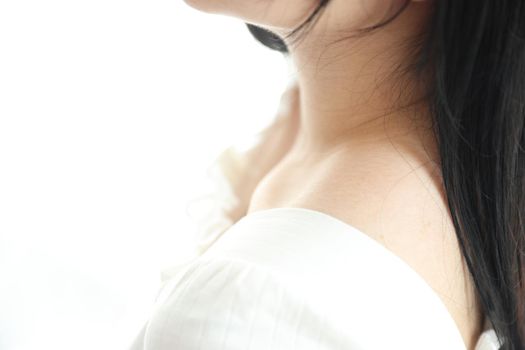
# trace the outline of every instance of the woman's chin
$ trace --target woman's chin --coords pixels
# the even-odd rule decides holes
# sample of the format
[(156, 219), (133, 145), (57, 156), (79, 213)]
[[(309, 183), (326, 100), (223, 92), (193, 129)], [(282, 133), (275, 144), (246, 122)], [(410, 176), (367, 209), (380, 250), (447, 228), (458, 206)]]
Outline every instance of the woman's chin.
[(315, 8), (316, 4), (316, 0), (183, 0), (186, 4), (195, 9), (203, 12), (230, 16), (255, 25), (268, 28), (277, 28), (285, 30), (292, 29), (299, 25)]
[(183, 0), (187, 5), (197, 10), (208, 13), (218, 13), (217, 11), (220, 7), (219, 5), (220, 1), (198, 0)]

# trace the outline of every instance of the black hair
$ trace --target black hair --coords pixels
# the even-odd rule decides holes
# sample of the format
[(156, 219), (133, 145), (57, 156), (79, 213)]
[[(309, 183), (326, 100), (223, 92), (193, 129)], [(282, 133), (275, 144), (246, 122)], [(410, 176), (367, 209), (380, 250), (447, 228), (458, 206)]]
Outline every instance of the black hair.
[[(501, 349), (525, 350), (525, 126), (525, 2), (521, 0), (494, 0), (472, 1), (440, 0), (431, 2), (433, 12), (411, 68), (420, 73), (424, 67), (431, 67), (432, 77), (427, 98), (430, 109), (434, 134), (438, 144), (441, 175), (448, 205), (462, 254), (476, 288), (484, 313), (490, 321), (502, 345)], [(287, 39), (314, 22), (330, 0), (321, 0), (319, 7), (305, 22), (283, 39), (265, 29), (247, 24), (251, 32), (261, 43), (284, 54), (288, 52)], [(399, 11), (394, 16), (372, 27), (362, 29), (362, 33), (381, 28), (397, 16)]]

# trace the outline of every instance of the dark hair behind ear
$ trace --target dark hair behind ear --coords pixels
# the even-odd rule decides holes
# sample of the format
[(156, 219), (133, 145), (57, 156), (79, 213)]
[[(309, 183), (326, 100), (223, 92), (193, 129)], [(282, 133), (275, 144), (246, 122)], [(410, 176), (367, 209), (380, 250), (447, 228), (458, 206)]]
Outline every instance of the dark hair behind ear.
[(252, 35), (260, 42), (266, 46), (274, 50), (284, 53), (288, 53), (287, 47), (283, 40), (273, 33), (265, 29), (251, 24), (247, 24), (247, 26)]
[[(502, 349), (525, 350), (525, 0), (488, 0), (474, 1), (440, 0), (433, 1), (434, 13), (412, 69), (416, 72), (422, 72), (424, 67), (430, 67), (433, 74), (428, 101), (431, 108), (434, 130), (439, 147), (443, 184), (462, 254), (474, 282), (484, 310), (503, 345)], [(285, 43), (271, 32), (257, 30), (249, 24), (250, 30), (260, 42), (283, 53), (287, 52)]]

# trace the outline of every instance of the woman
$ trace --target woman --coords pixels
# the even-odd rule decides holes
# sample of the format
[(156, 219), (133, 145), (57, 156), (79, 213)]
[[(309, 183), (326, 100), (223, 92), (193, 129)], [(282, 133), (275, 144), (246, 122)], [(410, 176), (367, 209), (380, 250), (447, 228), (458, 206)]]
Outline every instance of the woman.
[(257, 146), (243, 153), (228, 149), (217, 162), (232, 188), (233, 198), (224, 209), (224, 226), (218, 225), (199, 257), (172, 270), (157, 300), (158, 306), (137, 340), (136, 349), (428, 349), (525, 349), (525, 153), (525, 2), (502, 0), (467, 1), (449, 0), (420, 1), (386, 0), (185, 0), (189, 5), (207, 12), (230, 15), (244, 20), (255, 37), (267, 46), (285, 53), (296, 67), (296, 82), (283, 97), (284, 107), (273, 125), (264, 131)]

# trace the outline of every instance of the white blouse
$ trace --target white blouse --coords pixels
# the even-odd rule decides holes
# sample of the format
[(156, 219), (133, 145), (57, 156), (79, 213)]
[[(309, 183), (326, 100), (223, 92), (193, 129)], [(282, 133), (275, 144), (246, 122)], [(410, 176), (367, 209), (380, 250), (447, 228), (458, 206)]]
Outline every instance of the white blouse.
[[(334, 217), (316, 210), (303, 208), (281, 207), (251, 212), (233, 224), (217, 211), (200, 231), (196, 246), (197, 257), (162, 271), (162, 286), (157, 296), (150, 318), (132, 344), (130, 350), (258, 350), (299, 349), (336, 350), (407, 349), (466, 350), (465, 345), (455, 322), (442, 300), (424, 279), (402, 259), (375, 240), (352, 226)], [(475, 350), (497, 350), (501, 346), (487, 319), (484, 331), (477, 342)], [(220, 200), (234, 202), (236, 198), (224, 187), (218, 192)]]

